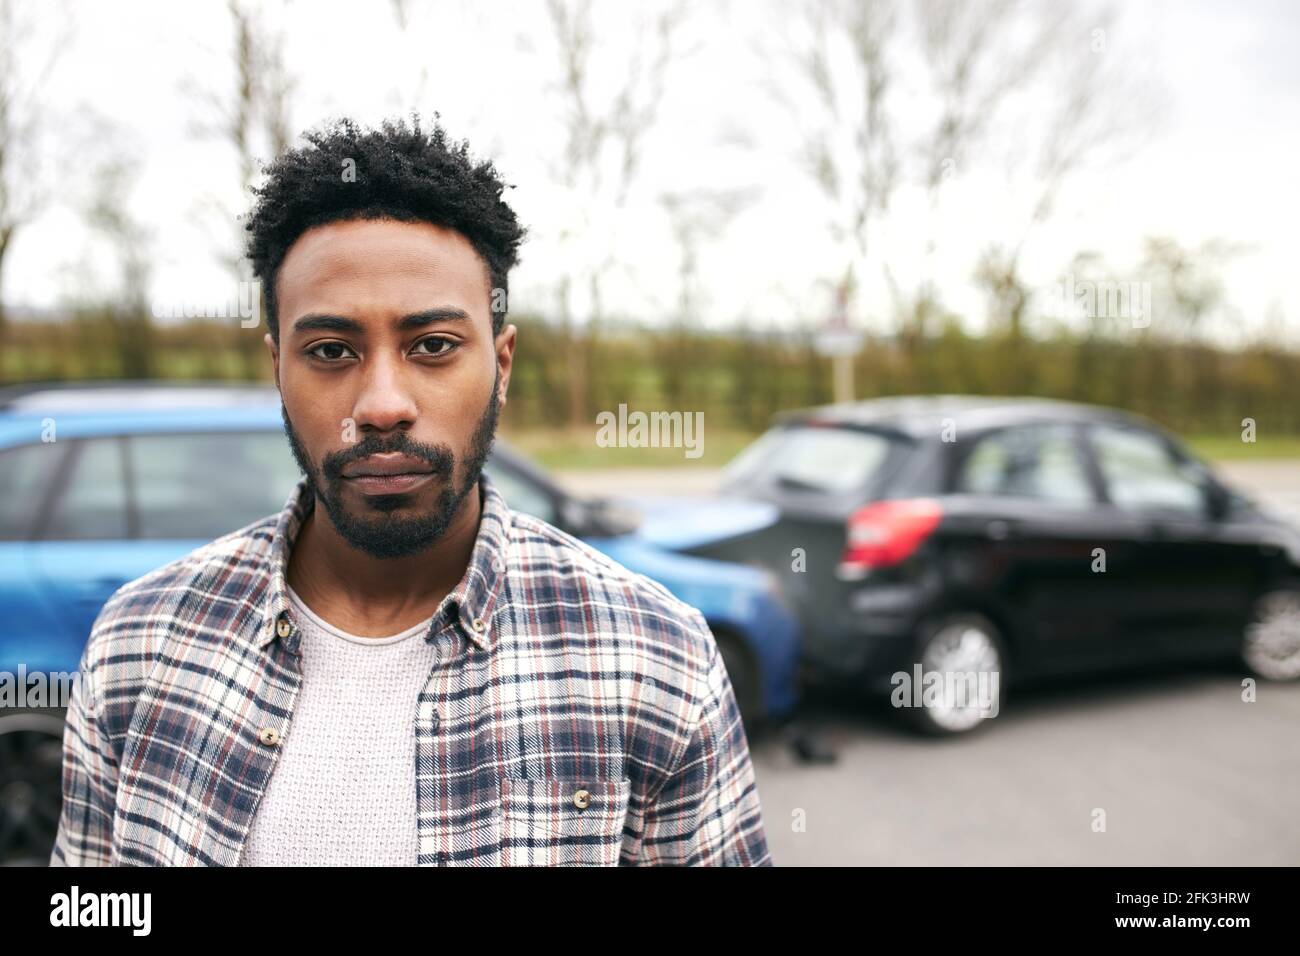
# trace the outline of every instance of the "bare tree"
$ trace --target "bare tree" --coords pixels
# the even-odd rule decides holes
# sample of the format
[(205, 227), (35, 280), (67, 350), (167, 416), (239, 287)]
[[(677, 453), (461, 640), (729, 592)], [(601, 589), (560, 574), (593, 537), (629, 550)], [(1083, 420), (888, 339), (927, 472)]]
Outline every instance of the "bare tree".
[(89, 174), (89, 191), (81, 203), (81, 211), (88, 227), (106, 240), (116, 259), (119, 273), (116, 293), (100, 311), (112, 326), (123, 377), (146, 378), (153, 373), (152, 328), (148, 292), (152, 270), (151, 232), (130, 212), (128, 201), (132, 185), (139, 176), (140, 160), (128, 147), (119, 128), (97, 119), (93, 124), (95, 151)]
[(673, 408), (685, 407), (688, 401), (685, 386), (692, 345), (691, 330), (696, 324), (704, 294), (699, 274), (699, 262), (702, 246), (717, 240), (740, 212), (757, 198), (757, 191), (750, 189), (701, 189), (692, 191), (664, 193), (660, 200), (668, 214), (679, 255), (678, 269), (679, 284), (674, 327), (665, 338), (668, 353), (660, 364), (666, 402)]
[(1006, 221), (1013, 223), (1002, 238), (991, 241), (981, 254), (975, 278), (989, 296), (991, 318), (1017, 349), (1033, 295), (1020, 273), (1021, 258), (1028, 241), (1048, 219), (1069, 180), (1088, 166), (1100, 167), (1120, 160), (1150, 129), (1157, 96), (1150, 88), (1136, 89), (1123, 64), (1107, 52), (1105, 36), (1113, 26), (1114, 12), (1104, 7), (1088, 13), (1065, 7), (1044, 14), (1048, 28), (1042, 42), (1043, 57), (1052, 62), (1069, 64), (1069, 69), (1055, 71), (1065, 82), (1053, 98), (1053, 107), (1035, 140), (1018, 150), (1027, 160), (1015, 179), (1032, 190), (1025, 218), (1017, 225), (1009, 212)]
[[(997, 133), (1033, 165), (1018, 180), (1035, 191), (1028, 222), (1010, 237), (995, 236), (981, 257), (976, 274), (1000, 322), (1018, 331), (1030, 295), (1019, 275), (1019, 256), (1029, 232), (1046, 219), (1063, 184), (1131, 117), (1116, 103), (1115, 92), (1092, 42), (1108, 21), (1108, 11), (1022, 0), (925, 0), (905, 6), (893, 0), (808, 0), (800, 31), (792, 31), (786, 48), (797, 84), (781, 82), (788, 73), (776, 73), (772, 88), (801, 131), (798, 158), (831, 209), (830, 235), (848, 259), (848, 269), (834, 268), (833, 301), (844, 302), (874, 273), (882, 277), (906, 344), (914, 353), (942, 308), (931, 264), (943, 234), (938, 218), (946, 184), (967, 174), (975, 156), (988, 159)], [(890, 236), (894, 199), (902, 186), (918, 186), (929, 201), (929, 220), (921, 253), (907, 260), (917, 274), (912, 286), (896, 269), (903, 257)], [(1000, 129), (1023, 91), (1031, 86), (1053, 105), (1046, 122)], [(1058, 93), (1051, 85), (1063, 74), (1067, 87)]]
[[(937, 214), (942, 186), (968, 164), (969, 157), (983, 144), (1004, 103), (1042, 73), (1053, 58), (1045, 53), (1053, 48), (1052, 39), (1063, 31), (1069, 14), (1059, 5), (1028, 5), (1022, 0), (989, 0), (980, 4), (963, 0), (924, 0), (915, 7), (921, 52), (927, 65), (928, 81), (937, 109), (916, 148), (921, 180), (929, 202), (929, 218), (923, 265), (915, 292), (905, 294), (886, 260), (884, 269), (896, 309), (904, 318), (905, 340), (914, 354), (930, 329), (930, 320), (939, 310), (939, 295), (932, 278), (932, 261), (939, 239)], [(989, 281), (990, 296), (1002, 307), (1011, 309), (1018, 315), (1024, 304), (1015, 276), (995, 276), (998, 259), (982, 258), (977, 271)]]
[[(210, 217), (220, 225), (217, 256), (235, 283), (250, 281), (249, 267), (243, 256), (243, 216), (249, 190), (259, 174), (259, 161), (269, 159), (291, 146), (293, 135), (293, 103), (299, 82), (288, 67), (285, 53), (286, 35), (279, 21), (290, 1), (285, 0), (276, 8), (263, 7), (246, 0), (226, 0), (232, 34), (229, 54), (232, 68), (229, 87), (221, 91), (191, 79), (185, 85), (202, 112), (194, 127), (200, 137), (225, 144), (233, 152), (235, 177), (241, 198), (237, 206), (214, 195), (206, 200)], [(236, 336), (247, 374), (254, 377), (265, 360), (259, 335)]]
[[(671, 65), (686, 54), (678, 47), (686, 6), (679, 0), (663, 7), (653, 16), (650, 28), (638, 33), (623, 77), (598, 76), (592, 64), (599, 39), (593, 26), (590, 0), (547, 0), (546, 12), (560, 62), (559, 81), (553, 88), (561, 108), (563, 147), (550, 169), (551, 177), (579, 203), (577, 224), (563, 228), (557, 238), (568, 266), (556, 285), (556, 307), (570, 352), (569, 387), (569, 420), (574, 427), (586, 423), (591, 343), (604, 318), (603, 284), (606, 274), (618, 260), (617, 235), (610, 235), (599, 253), (584, 256), (579, 241), (590, 251), (593, 228), (591, 210), (600, 203), (616, 223), (637, 181), (646, 138), (658, 120)], [(578, 337), (574, 290), (580, 287), (587, 295), (586, 336)]]
[(698, 189), (684, 192), (671, 192), (663, 194), (660, 201), (669, 215), (673, 237), (678, 247), (680, 284), (676, 311), (679, 322), (689, 323), (697, 319), (702, 291), (699, 280), (699, 257), (702, 246), (719, 238), (742, 210), (757, 199), (756, 191), (751, 189)]
[[(253, 4), (248, 0), (226, 0), (232, 34), (228, 52), (231, 68), (224, 90), (190, 76), (183, 87), (200, 110), (191, 126), (198, 137), (227, 145), (234, 157), (234, 177), (243, 198), (257, 178), (259, 161), (270, 158), (291, 145), (293, 103), (299, 82), (288, 68), (285, 56), (285, 33), (271, 22), (270, 8)], [(247, 275), (242, 260), (242, 227), (236, 223), (243, 209), (213, 196), (208, 200), (212, 216), (221, 224), (220, 259), (236, 280)], [(286, 0), (277, 9), (281, 14), (289, 7)]]
[(1170, 237), (1154, 236), (1146, 238), (1140, 270), (1157, 290), (1168, 338), (1188, 338), (1204, 333), (1207, 319), (1226, 304), (1226, 292), (1221, 275), (1221, 269), (1234, 258), (1247, 251), (1246, 245), (1215, 238), (1190, 249)]
[(836, 301), (847, 301), (860, 283), (860, 273), (874, 249), (873, 236), (880, 221), (887, 215), (902, 174), (899, 135), (890, 107), (898, 71), (896, 59), (901, 12), (896, 0), (806, 0), (802, 8), (805, 37), (789, 34), (781, 58), (792, 64), (795, 83), (787, 85), (782, 71), (770, 73), (767, 90), (787, 109), (799, 133), (796, 159), (828, 203), (830, 215), (827, 225), (833, 242), (844, 247), (848, 264), (831, 289)]
[(0, 0), (0, 343), (4, 340), (6, 328), (4, 270), (7, 256), (19, 231), (39, 215), (49, 201), (54, 187), (43, 173), (39, 153), (40, 138), (49, 119), (42, 93), (72, 36), (71, 19), (65, 16), (43, 21), (63, 24), (52, 38), (42, 38), (37, 27), (41, 18), (60, 14), (60, 10), (16, 0)]

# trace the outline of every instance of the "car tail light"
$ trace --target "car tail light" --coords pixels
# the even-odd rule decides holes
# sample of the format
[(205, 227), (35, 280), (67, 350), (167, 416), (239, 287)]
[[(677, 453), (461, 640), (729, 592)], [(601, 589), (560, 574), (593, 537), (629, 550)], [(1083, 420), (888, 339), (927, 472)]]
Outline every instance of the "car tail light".
[(943, 516), (939, 502), (929, 499), (900, 499), (877, 502), (856, 510), (848, 519), (846, 544), (838, 570), (839, 575), (846, 578), (861, 577), (871, 569), (892, 566), (911, 556), (934, 530)]

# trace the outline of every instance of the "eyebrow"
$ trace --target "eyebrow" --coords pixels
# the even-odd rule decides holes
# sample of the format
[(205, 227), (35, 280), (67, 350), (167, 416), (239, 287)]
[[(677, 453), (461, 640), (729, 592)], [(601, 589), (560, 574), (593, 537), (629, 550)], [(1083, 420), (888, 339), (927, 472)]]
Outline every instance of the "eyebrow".
[[(310, 313), (299, 318), (292, 324), (295, 332), (323, 330), (364, 334), (365, 327), (361, 322), (347, 317), (329, 314)], [(400, 332), (419, 328), (442, 321), (467, 321), (472, 317), (462, 309), (450, 307), (439, 307), (405, 315), (397, 321), (396, 327)]]

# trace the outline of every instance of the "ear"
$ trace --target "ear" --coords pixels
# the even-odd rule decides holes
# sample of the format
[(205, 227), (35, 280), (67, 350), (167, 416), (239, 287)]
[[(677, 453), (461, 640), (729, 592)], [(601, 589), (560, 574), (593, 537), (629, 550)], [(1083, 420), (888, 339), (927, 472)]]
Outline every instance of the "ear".
[(269, 332), (264, 335), (264, 340), (268, 347), (272, 358), (275, 383), (278, 391), (280, 386), (279, 377), (278, 346)]
[(505, 326), (495, 339), (496, 359), (500, 372), (500, 390), (499, 401), (500, 405), (505, 406), (516, 341), (516, 328), (512, 323)]

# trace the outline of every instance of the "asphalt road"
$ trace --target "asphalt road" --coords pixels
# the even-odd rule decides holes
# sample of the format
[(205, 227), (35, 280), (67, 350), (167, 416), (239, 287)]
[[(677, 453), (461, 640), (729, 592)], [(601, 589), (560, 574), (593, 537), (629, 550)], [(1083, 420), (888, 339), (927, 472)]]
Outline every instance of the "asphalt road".
[(820, 742), (838, 756), (835, 765), (802, 765), (780, 737), (756, 738), (751, 746), (769, 844), (776, 865), (1300, 865), (1300, 685), (1259, 685), (1255, 702), (1243, 702), (1238, 675), (1200, 672), (1160, 677), (1113, 679), (1011, 696), (991, 725), (966, 738), (935, 740), (914, 737), (899, 728), (888, 711), (826, 702), (810, 711), (807, 718)]
[[(828, 765), (801, 763), (783, 737), (770, 735), (750, 741), (768, 838), (776, 865), (1300, 865), (1300, 685), (1259, 685), (1255, 702), (1243, 702), (1239, 674), (1221, 668), (1156, 676), (1107, 679), (1011, 694), (1000, 714), (973, 736), (951, 740), (920, 739), (899, 728), (888, 709), (845, 700), (812, 701), (801, 720), (838, 761)], [(1300, 461), (1236, 463), (1220, 469), (1229, 481), (1300, 522)], [(687, 494), (707, 491), (716, 473), (676, 469), (659, 472), (567, 475), (569, 486), (592, 494), (613, 486), (631, 493)]]

